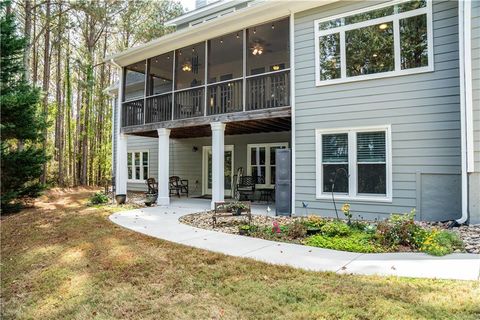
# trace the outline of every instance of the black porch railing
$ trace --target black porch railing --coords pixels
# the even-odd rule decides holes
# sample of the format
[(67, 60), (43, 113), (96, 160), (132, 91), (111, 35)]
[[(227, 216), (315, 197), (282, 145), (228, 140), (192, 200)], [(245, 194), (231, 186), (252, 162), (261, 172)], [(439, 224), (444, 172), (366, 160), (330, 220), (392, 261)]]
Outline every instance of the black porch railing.
[(122, 126), (124, 127), (144, 124), (144, 98), (136, 100), (128, 101), (123, 103), (122, 118)]
[(207, 105), (207, 115), (223, 114), (228, 113), (234, 112), (238, 112), (243, 110), (243, 79), (227, 82), (223, 82), (219, 84), (213, 84), (208, 86)]
[(204, 115), (204, 87), (181, 91), (175, 93), (175, 98), (174, 119), (181, 119), (197, 117)]
[(254, 76), (247, 78), (246, 93), (246, 110), (255, 110), (279, 107), (288, 106), (290, 105), (289, 74), (289, 70), (286, 71)]
[[(122, 127), (141, 125), (145, 123), (154, 123), (166, 121), (238, 112), (283, 107), (290, 105), (290, 70), (281, 71), (247, 77), (246, 79), (239, 79), (175, 92), (124, 102), (122, 106)], [(207, 105), (205, 109), (205, 93), (207, 94), (206, 101)], [(245, 92), (243, 86), (244, 80), (246, 84)], [(172, 102), (174, 105), (172, 118)], [(245, 93), (245, 101), (243, 98)]]
[(168, 94), (157, 95), (159, 96), (148, 97), (146, 100), (146, 119), (145, 123), (153, 123), (165, 121), (172, 120), (172, 93), (166, 93)]

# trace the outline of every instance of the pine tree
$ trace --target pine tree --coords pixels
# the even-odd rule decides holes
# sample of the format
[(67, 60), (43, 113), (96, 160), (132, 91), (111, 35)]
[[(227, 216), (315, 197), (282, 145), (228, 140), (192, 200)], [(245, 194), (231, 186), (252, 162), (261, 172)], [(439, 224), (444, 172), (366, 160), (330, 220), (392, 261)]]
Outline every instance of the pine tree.
[(27, 39), (19, 35), (13, 14), (9, 13), (9, 2), (4, 1), (0, 3), (1, 16), (0, 21), (0, 94), (1, 122), (0, 126), (1, 134), (0, 146), (1, 156), (1, 202), (2, 213), (21, 209), (21, 200), (38, 196), (43, 187), (39, 180), (42, 173), (42, 166), (47, 160), (42, 149), (38, 147), (45, 124), (42, 118), (38, 115), (37, 107), (40, 100), (40, 91), (28, 83), (24, 75), (23, 55), (27, 45)]

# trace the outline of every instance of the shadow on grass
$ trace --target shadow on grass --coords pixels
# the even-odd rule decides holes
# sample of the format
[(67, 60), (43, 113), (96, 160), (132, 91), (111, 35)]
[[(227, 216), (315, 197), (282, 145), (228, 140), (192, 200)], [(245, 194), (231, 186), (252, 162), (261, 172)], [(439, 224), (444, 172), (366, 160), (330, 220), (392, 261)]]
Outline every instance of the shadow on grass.
[(303, 271), (287, 267), (270, 265), (247, 259), (230, 257), (163, 241), (120, 228), (107, 219), (112, 209), (85, 207), (85, 201), (89, 193), (80, 192), (69, 195), (68, 202), (56, 198), (57, 203), (48, 203), (36, 209), (27, 211), (2, 221), (2, 319), (48, 318), (53, 319), (127, 318), (160, 319), (383, 319), (478, 319), (480, 314), (480, 291), (478, 283), (454, 281), (357, 276)]

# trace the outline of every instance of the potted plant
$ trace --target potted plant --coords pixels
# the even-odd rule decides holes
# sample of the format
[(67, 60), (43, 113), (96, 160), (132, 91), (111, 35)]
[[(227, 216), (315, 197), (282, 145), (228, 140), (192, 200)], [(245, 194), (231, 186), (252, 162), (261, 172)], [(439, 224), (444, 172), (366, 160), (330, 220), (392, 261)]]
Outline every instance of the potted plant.
[(116, 194), (115, 197), (116, 202), (118, 205), (125, 204), (127, 196), (126, 194)]
[(248, 209), (248, 207), (245, 203), (241, 202), (233, 202), (228, 205), (228, 208), (232, 211), (233, 215), (239, 216), (244, 210)]
[(158, 195), (157, 193), (150, 192), (146, 192), (145, 197), (146, 195), (145, 204), (146, 206), (150, 206), (157, 201)]

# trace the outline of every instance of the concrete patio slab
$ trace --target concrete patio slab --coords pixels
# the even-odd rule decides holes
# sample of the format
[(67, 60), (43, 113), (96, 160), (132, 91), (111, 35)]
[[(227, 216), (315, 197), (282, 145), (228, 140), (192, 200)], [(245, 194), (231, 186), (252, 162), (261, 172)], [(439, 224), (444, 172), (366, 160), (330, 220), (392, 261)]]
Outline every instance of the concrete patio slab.
[[(180, 217), (187, 214), (201, 212), (209, 209), (211, 201), (203, 199), (172, 200), (171, 206), (165, 207), (154, 207), (114, 213), (110, 216), (110, 220), (119, 225), (140, 233), (173, 242), (197, 248), (239, 257), (245, 257), (268, 263), (290, 266), (315, 271), (330, 271), (343, 274), (348, 273), (368, 275), (377, 275), (466, 280), (478, 280), (480, 275), (480, 255), (470, 254), (453, 254), (442, 257), (436, 257), (421, 253), (403, 253), (363, 254), (324, 249), (294, 244), (277, 242), (201, 229), (186, 225), (179, 222)], [(255, 205), (251, 210), (257, 214), (270, 215), (274, 214), (274, 208), (268, 213), (266, 205)]]

